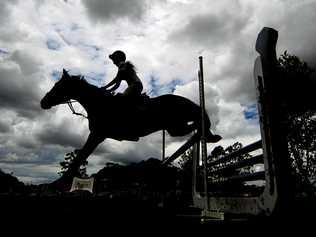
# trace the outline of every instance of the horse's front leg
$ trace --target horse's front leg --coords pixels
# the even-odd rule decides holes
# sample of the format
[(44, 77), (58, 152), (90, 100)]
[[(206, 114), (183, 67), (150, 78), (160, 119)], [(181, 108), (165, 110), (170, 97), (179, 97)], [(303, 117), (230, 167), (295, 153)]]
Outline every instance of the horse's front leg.
[(77, 155), (74, 160), (70, 167), (69, 166), (70, 172), (78, 172), (79, 168), (88, 158), (91, 154), (97, 147), (100, 143), (104, 141), (105, 137), (100, 135), (97, 133), (91, 132), (89, 135), (87, 140), (83, 147), (79, 150), (77, 151)]
[(74, 160), (71, 164), (68, 169), (63, 175), (63, 176), (58, 179), (50, 184), (50, 185), (56, 189), (59, 189), (65, 191), (65, 190), (69, 190), (71, 183), (73, 177), (80, 174), (79, 171), (80, 166), (86, 161), (89, 156), (102, 141), (104, 141), (105, 137), (100, 135), (96, 133), (90, 133), (88, 138), (86, 142), (82, 148), (78, 151), (77, 155)]

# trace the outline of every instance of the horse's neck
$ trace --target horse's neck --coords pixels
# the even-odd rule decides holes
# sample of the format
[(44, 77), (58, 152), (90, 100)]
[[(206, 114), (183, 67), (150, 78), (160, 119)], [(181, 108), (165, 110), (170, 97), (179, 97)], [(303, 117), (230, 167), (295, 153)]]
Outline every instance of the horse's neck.
[(77, 89), (75, 94), (73, 97), (74, 100), (76, 100), (84, 107), (88, 114), (93, 112), (93, 110), (97, 107), (93, 105), (97, 105), (100, 97), (100, 92), (99, 92), (97, 87), (92, 86), (88, 84), (84, 84), (82, 83)]

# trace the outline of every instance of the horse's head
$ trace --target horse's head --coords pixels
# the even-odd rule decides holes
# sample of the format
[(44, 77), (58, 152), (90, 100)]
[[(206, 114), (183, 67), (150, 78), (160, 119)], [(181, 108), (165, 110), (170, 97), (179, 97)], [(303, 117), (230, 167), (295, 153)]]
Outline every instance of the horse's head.
[(44, 96), (40, 103), (41, 103), (41, 107), (44, 109), (49, 109), (53, 106), (60, 104), (65, 103), (71, 99), (72, 99), (72, 93), (74, 84), (73, 81), (75, 80), (74, 77), (69, 75), (66, 70), (63, 69), (63, 73), (61, 79), (55, 83), (55, 84), (51, 90)]

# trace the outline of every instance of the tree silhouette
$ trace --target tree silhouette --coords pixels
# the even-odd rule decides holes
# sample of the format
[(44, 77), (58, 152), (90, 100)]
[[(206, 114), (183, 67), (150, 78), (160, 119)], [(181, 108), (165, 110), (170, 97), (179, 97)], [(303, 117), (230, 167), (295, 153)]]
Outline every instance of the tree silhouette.
[(280, 86), (280, 94), (283, 98), (283, 102), (286, 104), (288, 112), (292, 114), (299, 115), (300, 113), (304, 113), (309, 110), (316, 110), (315, 101), (316, 97), (314, 92), (315, 90), (316, 82), (311, 76), (314, 70), (310, 68), (308, 64), (295, 55), (291, 55), (286, 51), (279, 57), (278, 61), (282, 84)]
[[(64, 159), (65, 160), (60, 162), (61, 170), (57, 173), (62, 176), (67, 171), (69, 167), (72, 163), (77, 155), (78, 151), (76, 150), (73, 151), (65, 154)], [(86, 159), (85, 162), (80, 166), (79, 173), (81, 178), (85, 178), (88, 177), (87, 172), (87, 166), (88, 162)]]
[(298, 56), (288, 54), (287, 50), (278, 59), (279, 66), (283, 82), (284, 89), (280, 92), (283, 98), (283, 109), (286, 116), (285, 124), (288, 143), (288, 147), (294, 175), (296, 182), (297, 191), (307, 191), (311, 189), (311, 183), (316, 177), (316, 132), (315, 83), (311, 76), (313, 71), (306, 62), (302, 61)]

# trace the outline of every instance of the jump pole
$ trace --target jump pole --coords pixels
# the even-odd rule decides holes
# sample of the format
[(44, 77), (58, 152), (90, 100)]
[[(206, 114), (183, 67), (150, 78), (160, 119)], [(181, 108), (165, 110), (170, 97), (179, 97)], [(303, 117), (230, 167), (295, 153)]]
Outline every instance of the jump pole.
[(201, 152), (203, 164), (204, 187), (205, 197), (205, 204), (206, 210), (204, 210), (205, 214), (210, 210), (209, 201), (208, 185), (207, 174), (207, 149), (205, 133), (205, 105), (204, 84), (203, 63), (203, 57), (199, 55), (199, 69), (198, 73), (199, 83), (199, 93), (200, 97), (201, 115)]

